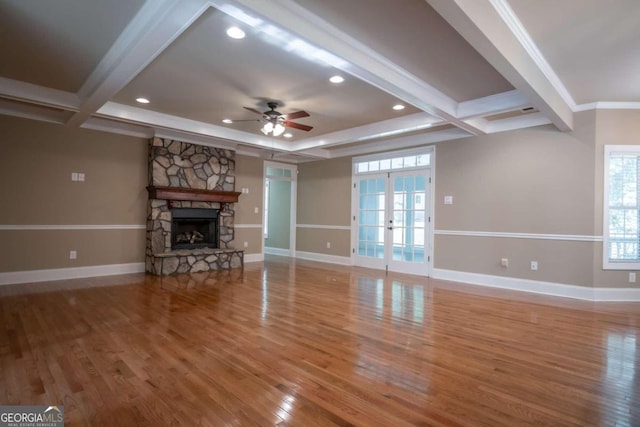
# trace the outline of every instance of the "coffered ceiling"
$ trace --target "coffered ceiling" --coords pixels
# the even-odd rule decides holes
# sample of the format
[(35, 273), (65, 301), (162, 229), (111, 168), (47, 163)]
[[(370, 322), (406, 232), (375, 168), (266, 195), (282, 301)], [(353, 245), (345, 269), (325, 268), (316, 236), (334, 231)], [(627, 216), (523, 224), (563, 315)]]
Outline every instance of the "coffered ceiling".
[[(230, 148), (246, 154), (267, 155), (291, 161), (355, 155), (552, 123), (562, 132), (572, 129), (574, 112), (592, 108), (640, 108), (640, 2), (633, 0), (590, 1), (466, 0), (271, 0), (56, 0), (0, 0), (0, 47), (6, 58), (0, 62), (0, 113), (80, 127), (145, 137), (158, 136)], [(314, 127), (308, 132), (288, 127), (289, 137), (267, 137), (260, 132), (260, 116), (242, 107), (266, 111), (268, 101), (276, 101), (282, 114), (303, 110), (311, 115), (294, 121)], [(234, 40), (225, 34), (230, 26), (240, 27), (247, 36)], [(343, 83), (330, 83), (330, 76), (343, 76)], [(135, 102), (138, 97), (148, 98), (148, 105)], [(402, 111), (391, 108), (401, 103)]]

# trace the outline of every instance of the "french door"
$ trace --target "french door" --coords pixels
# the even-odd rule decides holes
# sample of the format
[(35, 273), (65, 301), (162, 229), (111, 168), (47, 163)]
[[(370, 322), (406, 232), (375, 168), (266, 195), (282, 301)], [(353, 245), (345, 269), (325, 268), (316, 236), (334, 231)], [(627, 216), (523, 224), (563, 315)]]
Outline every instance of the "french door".
[(361, 175), (356, 177), (354, 189), (357, 193), (355, 220), (357, 224), (356, 230), (355, 264), (360, 266), (423, 275), (427, 275), (430, 258), (429, 242), (430, 224), (430, 169)]

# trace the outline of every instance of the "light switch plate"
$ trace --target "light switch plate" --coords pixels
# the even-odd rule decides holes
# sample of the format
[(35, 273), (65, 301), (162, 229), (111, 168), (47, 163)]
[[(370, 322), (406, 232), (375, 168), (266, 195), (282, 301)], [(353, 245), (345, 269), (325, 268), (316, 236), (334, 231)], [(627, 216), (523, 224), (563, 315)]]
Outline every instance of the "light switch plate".
[(452, 205), (453, 203), (453, 196), (444, 196), (444, 204), (447, 205)]

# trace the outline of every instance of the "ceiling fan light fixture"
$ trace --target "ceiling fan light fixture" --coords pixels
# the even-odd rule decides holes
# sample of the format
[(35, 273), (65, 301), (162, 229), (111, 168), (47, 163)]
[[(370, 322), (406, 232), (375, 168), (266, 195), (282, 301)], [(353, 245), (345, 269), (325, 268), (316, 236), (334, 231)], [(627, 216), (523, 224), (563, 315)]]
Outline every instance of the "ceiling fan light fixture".
[(230, 38), (237, 39), (243, 39), (246, 35), (244, 31), (238, 27), (236, 26), (231, 26), (233, 27), (229, 27), (226, 31), (226, 33)]
[(268, 122), (264, 124), (264, 125), (261, 129), (262, 132), (266, 135), (267, 135), (273, 131), (274, 127), (274, 126), (272, 122)]
[(285, 126), (279, 123), (277, 123), (273, 128), (273, 136), (277, 136), (276, 137), (280, 135), (284, 132), (285, 128)]

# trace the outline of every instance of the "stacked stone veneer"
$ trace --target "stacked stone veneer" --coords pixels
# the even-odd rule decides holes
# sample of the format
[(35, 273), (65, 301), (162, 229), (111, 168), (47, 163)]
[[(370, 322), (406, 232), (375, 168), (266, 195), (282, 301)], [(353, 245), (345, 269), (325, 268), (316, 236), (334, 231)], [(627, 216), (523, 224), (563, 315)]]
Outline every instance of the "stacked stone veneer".
[[(172, 221), (170, 204), (167, 200), (150, 199), (148, 205), (146, 257), (146, 272), (158, 275), (197, 272), (227, 268), (241, 267), (243, 263), (243, 251), (234, 250), (234, 203), (228, 203), (183, 201), (172, 201), (173, 207), (219, 209), (219, 248), (171, 251), (171, 225)], [(155, 138), (149, 142), (149, 182), (150, 186), (227, 191), (235, 191), (235, 151), (226, 150), (165, 139)]]

